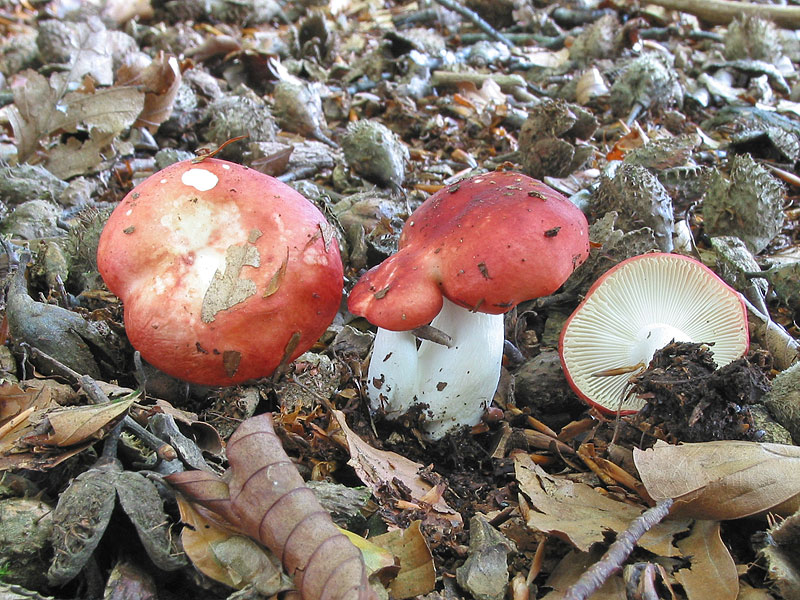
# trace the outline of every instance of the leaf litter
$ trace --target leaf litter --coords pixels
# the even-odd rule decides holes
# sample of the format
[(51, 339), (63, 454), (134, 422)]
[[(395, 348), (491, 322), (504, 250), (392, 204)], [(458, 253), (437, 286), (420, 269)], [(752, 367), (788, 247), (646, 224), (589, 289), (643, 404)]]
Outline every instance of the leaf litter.
[[(796, 8), (749, 5), (733, 16), (715, 3), (495, 3), (445, 1), (423, 6), (407, 2), (339, 2), (313, 9), (291, 3), (99, 3), (101, 19), (61, 2), (0, 7), (0, 163), (8, 186), (0, 188), (0, 214), (7, 258), (0, 267), (8, 291), (3, 309), (0, 403), (0, 465), (10, 489), (34, 490), (54, 511), (60, 534), (51, 540), (51, 583), (23, 574), (14, 579), (42, 593), (71, 598), (79, 588), (103, 596), (102, 574), (112, 586), (131, 584), (140, 576), (108, 559), (113, 553), (151, 571), (178, 569), (159, 586), (222, 599), (235, 592), (273, 594), (292, 584), (252, 523), (264, 514), (255, 499), (231, 509), (231, 474), (216, 476), (241, 459), (185, 414), (194, 411), (226, 437), (251, 415), (273, 411), (277, 425), (270, 447), (284, 447), (301, 478), (362, 491), (353, 495), (313, 488), (338, 524), (383, 546), (383, 551), (352, 538), (378, 569), (369, 588), (396, 596), (486, 598), (573, 597), (583, 571), (596, 564), (616, 571), (592, 598), (621, 598), (624, 588), (673, 598), (799, 596), (796, 517), (800, 484), (796, 480), (798, 311), (797, 265), (798, 51), (788, 27)], [(592, 254), (557, 294), (522, 305), (506, 316), (506, 335), (520, 358), (507, 361), (493, 409), (479, 425), (435, 445), (417, 435), (418, 413), (391, 425), (367, 412), (362, 390), (372, 328), (343, 311), (316, 346), (274, 380), (223, 391), (172, 381), (139, 360), (125, 341), (120, 305), (105, 292), (94, 269), (91, 224), (152, 169), (243, 133), (250, 137), (222, 149), (223, 156), (283, 178), (320, 206), (332, 223), (322, 236), (343, 249), (347, 286), (394, 251), (403, 220), (428, 194), (478, 171), (509, 167), (536, 176), (569, 196), (590, 215)], [(566, 385), (554, 350), (562, 323), (596, 279), (619, 261), (656, 249), (696, 256), (747, 297), (753, 352), (727, 372), (700, 358), (656, 362), (631, 385), (650, 405), (638, 420), (588, 412)], [(650, 528), (615, 566), (603, 554), (655, 501), (674, 501), (671, 517)], [(113, 381), (142, 397), (109, 404), (77, 389)], [(190, 504), (160, 477), (192, 478), (206, 503)], [(87, 379), (56, 382), (66, 373), (28, 348), (39, 348)], [(17, 269), (14, 248), (27, 240), (35, 266)], [(183, 546), (192, 568), (173, 544), (183, 515)], [(95, 462), (101, 440), (115, 460)], [(22, 225), (26, 212), (42, 223)]]

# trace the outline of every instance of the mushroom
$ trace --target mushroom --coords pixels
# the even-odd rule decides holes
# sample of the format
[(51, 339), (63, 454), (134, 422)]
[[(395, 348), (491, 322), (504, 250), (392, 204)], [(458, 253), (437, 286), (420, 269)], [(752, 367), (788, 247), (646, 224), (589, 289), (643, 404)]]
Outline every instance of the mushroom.
[[(388, 418), (397, 418), (415, 404), (424, 406), (422, 429), (428, 438), (437, 440), (456, 427), (477, 424), (493, 395), (499, 379), (504, 339), (503, 314), (522, 301), (554, 293), (588, 254), (588, 225), (581, 211), (560, 194), (535, 179), (513, 172), (494, 172), (469, 178), (436, 192), (410, 216), (400, 236), (398, 252), (363, 275), (350, 294), (348, 308), (378, 326), (367, 379), (367, 390), (373, 411), (384, 410)], [(428, 323), (451, 338), (450, 347), (426, 340), (417, 345), (413, 330)]]
[(714, 359), (718, 366), (723, 366), (742, 356), (748, 349), (749, 341), (745, 303), (739, 294), (702, 263), (682, 255), (659, 253), (634, 256), (618, 264), (597, 280), (563, 327), (559, 345), (562, 367), (572, 388), (582, 399), (606, 413), (630, 414), (639, 410), (645, 401), (627, 394), (631, 375), (647, 367), (655, 352), (673, 341), (713, 344)]
[(312, 345), (332, 321), (341, 302), (343, 271), (339, 250), (331, 228), (319, 210), (295, 190), (275, 179), (240, 165), (216, 159), (179, 161), (156, 173), (135, 187), (114, 210), (101, 234), (97, 256), (99, 270), (109, 289), (123, 301), (125, 327), (129, 340), (148, 362), (173, 376), (191, 382), (210, 385), (229, 385), (271, 374), (280, 364), (293, 360)]

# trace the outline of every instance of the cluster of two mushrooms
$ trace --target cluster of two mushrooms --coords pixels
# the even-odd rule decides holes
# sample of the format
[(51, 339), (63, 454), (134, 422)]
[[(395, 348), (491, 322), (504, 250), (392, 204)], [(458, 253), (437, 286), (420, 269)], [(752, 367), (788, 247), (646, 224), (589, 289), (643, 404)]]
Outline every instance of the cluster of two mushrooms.
[[(97, 264), (109, 289), (124, 301), (126, 334), (146, 360), (169, 374), (188, 381), (212, 385), (229, 385), (268, 375), (310, 348), (332, 321), (341, 301), (343, 269), (337, 244), (323, 215), (304, 197), (279, 181), (238, 165), (214, 159), (179, 162), (141, 182), (115, 209), (101, 237)], [(499, 379), (504, 339), (503, 314), (522, 301), (554, 293), (588, 254), (588, 229), (585, 215), (567, 199), (540, 182), (516, 173), (498, 172), (473, 177), (435, 193), (411, 215), (401, 235), (398, 252), (364, 275), (350, 293), (349, 309), (378, 326), (366, 385), (372, 408), (397, 418), (415, 404), (424, 406), (424, 433), (435, 440), (456, 427), (476, 424), (490, 402)], [(704, 317), (688, 318), (697, 308), (692, 300), (676, 299), (669, 310), (684, 319), (674, 325), (664, 310), (633, 309), (619, 317), (612, 309), (638, 293), (643, 303), (656, 303), (684, 288), (691, 278), (710, 277), (718, 284), (705, 300), (730, 304), (742, 301), (704, 266), (683, 257), (656, 254), (658, 263), (681, 263), (685, 278), (654, 284), (607, 295), (610, 282), (625, 281), (632, 265), (640, 272), (649, 261), (623, 263), (598, 282), (565, 327), (562, 337), (562, 362), (574, 388), (586, 400), (599, 404), (596, 387), (608, 388), (617, 378), (592, 378), (590, 373), (649, 361), (651, 353), (671, 340), (709, 341), (709, 329), (723, 326)], [(450, 336), (451, 343), (418, 342), (411, 330), (428, 324)], [(574, 336), (594, 341), (594, 349), (571, 343)], [(633, 351), (625, 336), (636, 333), (641, 341)], [(746, 345), (746, 326), (740, 325), (737, 339)], [(715, 357), (721, 365), (727, 357), (717, 344)], [(620, 355), (609, 360), (607, 352), (616, 348)]]
[[(365, 274), (351, 291), (348, 308), (378, 326), (366, 385), (372, 408), (396, 419), (414, 405), (423, 407), (423, 433), (435, 440), (457, 427), (477, 424), (492, 398), (500, 376), (504, 337), (503, 314), (523, 301), (554, 293), (589, 254), (588, 226), (584, 214), (565, 197), (538, 181), (517, 173), (497, 172), (473, 177), (436, 193), (412, 214), (402, 232), (397, 253)], [(636, 412), (644, 402), (625, 394), (631, 371), (646, 367), (656, 351), (672, 341), (714, 343), (714, 359), (720, 367), (740, 357), (748, 348), (747, 314), (741, 296), (701, 263), (685, 256), (657, 253), (635, 257), (618, 264), (597, 281), (564, 326), (559, 345), (564, 372), (578, 396), (606, 412)], [(453, 339), (448, 346), (425, 340), (418, 343), (412, 330), (428, 323)]]

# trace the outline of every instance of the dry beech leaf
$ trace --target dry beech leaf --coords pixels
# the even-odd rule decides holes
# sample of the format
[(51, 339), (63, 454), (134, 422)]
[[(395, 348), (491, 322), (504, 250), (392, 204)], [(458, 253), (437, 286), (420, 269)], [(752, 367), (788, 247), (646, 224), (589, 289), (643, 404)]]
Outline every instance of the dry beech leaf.
[(45, 435), (29, 436), (24, 438), (23, 442), (30, 445), (36, 445), (66, 447), (102, 438), (107, 430), (120, 418), (125, 415), (133, 403), (134, 398), (105, 404), (55, 409), (45, 415), (52, 431)]
[(341, 533), (348, 537), (353, 544), (361, 551), (364, 561), (370, 576), (378, 572), (389, 570), (392, 576), (397, 570), (395, 564), (395, 558), (393, 554), (381, 546), (375, 543), (373, 538), (368, 540), (352, 532), (340, 528)]
[(129, 128), (141, 111), (144, 99), (144, 94), (133, 87), (111, 87), (100, 89), (91, 94), (82, 94), (78, 92), (73, 92), (64, 96), (60, 103), (64, 111), (53, 109), (49, 123), (49, 130), (43, 133), (52, 133), (58, 131), (75, 131), (80, 124), (90, 130), (95, 129), (103, 133), (119, 133)]
[(81, 141), (74, 137), (69, 137), (65, 142), (50, 149), (45, 164), (46, 169), (59, 178), (66, 179), (91, 172), (95, 170), (104, 163), (110, 145), (117, 133), (99, 133), (93, 129), (86, 141)]
[[(530, 499), (531, 509), (527, 516), (527, 526), (554, 535), (585, 552), (595, 543), (605, 541), (607, 532), (623, 532), (631, 522), (642, 514), (642, 509), (614, 500), (602, 495), (586, 484), (552, 476), (532, 461), (528, 455), (523, 455), (515, 460), (517, 478), (521, 490)], [(674, 536), (688, 528), (688, 522), (669, 521), (657, 524), (644, 534), (637, 545), (660, 556), (676, 556), (679, 552), (672, 542)]]
[(70, 57), (67, 71), (58, 74), (59, 80), (63, 82), (63, 88), (66, 89), (70, 83), (76, 82), (87, 75), (100, 85), (109, 86), (113, 81), (113, 63), (114, 41), (113, 34), (107, 30), (104, 24), (97, 17), (90, 17), (81, 23), (75, 37), (67, 36), (61, 38), (70, 45), (69, 53)]
[(15, 77), (16, 84), (13, 88), (14, 104), (7, 109), (8, 118), (13, 130), (20, 162), (26, 160), (36, 148), (40, 138), (49, 133), (50, 111), (42, 107), (55, 106), (58, 99), (48, 80), (38, 72), (28, 69)]
[(404, 530), (396, 530), (371, 538), (373, 543), (387, 550), (399, 560), (399, 570), (389, 587), (392, 596), (400, 600), (426, 594), (434, 590), (436, 578), (436, 573), (433, 559), (429, 548), (420, 528), (421, 521), (414, 521)]
[(171, 116), (175, 98), (182, 80), (182, 73), (177, 59), (173, 56), (168, 56), (162, 51), (150, 64), (143, 68), (137, 63), (122, 64), (117, 74), (117, 84), (125, 86), (137, 85), (142, 86), (145, 92), (144, 105), (133, 127), (147, 127), (151, 133), (155, 133), (159, 126)]
[(658, 441), (654, 448), (646, 451), (634, 450), (634, 460), (642, 481), (654, 501), (673, 497), (674, 501), (672, 516), (714, 520), (736, 519), (767, 511), (787, 516), (800, 508), (800, 447), (795, 446), (741, 441), (715, 441), (674, 446)]
[(58, 383), (53, 380), (33, 380), (0, 386), (0, 472), (13, 469), (44, 470), (55, 466), (88, 447), (94, 440), (64, 450), (54, 447), (46, 448), (38, 447), (31, 449), (25, 438), (31, 434), (41, 412), (60, 409), (60, 403), (74, 400), (77, 396), (70, 386)]
[(335, 525), (314, 494), (306, 485), (275, 433), (270, 414), (263, 414), (243, 421), (229, 440), (227, 450), (231, 476), (227, 485), (214, 475), (203, 471), (184, 472), (168, 476), (166, 480), (191, 501), (202, 505), (220, 515), (222, 523), (258, 541), (280, 557), (286, 572), (292, 576), (303, 600), (373, 600), (377, 598), (367, 579), (367, 572), (361, 553)]
[(462, 99), (467, 101), (475, 110), (479, 114), (483, 112), (487, 106), (493, 106), (498, 107), (505, 106), (507, 102), (507, 97), (502, 91), (500, 86), (492, 78), (487, 78), (483, 83), (479, 90), (474, 83), (469, 81), (459, 82), (458, 86), (460, 95)]
[(0, 443), (5, 439), (3, 427), (11, 420), (30, 408), (41, 410), (58, 406), (65, 401), (77, 399), (77, 395), (70, 386), (48, 379), (24, 381), (17, 383), (5, 383), (0, 386)]
[(716, 521), (699, 520), (694, 523), (690, 535), (680, 540), (677, 544), (683, 556), (691, 561), (691, 567), (677, 571), (674, 576), (684, 588), (689, 600), (706, 600), (710, 598), (717, 600), (737, 600), (739, 585), (737, 569), (734, 561), (720, 536), (720, 523)]
[[(431, 492), (433, 486), (419, 477), (418, 473), (424, 466), (395, 453), (375, 449), (365, 442), (347, 426), (343, 412), (334, 410), (333, 413), (346, 437), (351, 458), (348, 462), (355, 470), (360, 479), (375, 492), (385, 483), (394, 481), (395, 478), (401, 481), (409, 491), (412, 501), (419, 502)], [(461, 515), (455, 511), (439, 496), (432, 505), (432, 509), (455, 526), (462, 526)]]
[(62, 96), (55, 90), (59, 88), (57, 77), (53, 75), (50, 81), (35, 71), (25, 70), (17, 79), (20, 83), (14, 86), (14, 104), (8, 108), (8, 115), (17, 145), (19, 162), (24, 162), (37, 148), (40, 141), (56, 133), (76, 131), (79, 126), (93, 133), (96, 139), (100, 139), (100, 134), (118, 134), (131, 126), (141, 111), (144, 103), (144, 94), (133, 87), (119, 87), (103, 88), (90, 93), (78, 91), (68, 93)]
[(567, 48), (557, 51), (552, 51), (534, 47), (529, 47), (519, 52), (525, 61), (533, 65), (544, 68), (557, 68), (561, 66), (569, 60), (569, 49)]
[(591, 67), (581, 75), (578, 79), (576, 87), (576, 100), (578, 104), (585, 105), (595, 97), (604, 95), (609, 93), (609, 88), (599, 70), (595, 67)]
[(103, 16), (113, 20), (116, 24), (120, 25), (134, 18), (138, 17), (142, 20), (147, 20), (152, 18), (154, 12), (150, 0), (107, 0), (104, 5), (102, 12)]
[[(565, 595), (566, 590), (576, 583), (580, 577), (588, 568), (596, 563), (602, 558), (604, 550), (603, 546), (596, 546), (589, 552), (571, 551), (562, 559), (550, 575), (545, 585), (554, 589), (542, 598), (542, 600), (561, 600)], [(625, 584), (622, 577), (617, 573), (608, 578), (602, 587), (590, 596), (591, 600), (619, 600), (626, 597)]]
[(0, 387), (0, 458), (0, 471), (9, 468), (31, 468), (28, 461), (43, 457), (40, 453), (38, 457), (33, 454), (20, 452), (17, 444), (19, 440), (30, 433), (33, 427), (31, 418), (36, 412), (61, 407), (56, 398), (64, 400), (78, 397), (70, 386), (58, 383), (53, 380), (32, 380), (28, 382), (23, 381), (18, 384), (5, 384)]
[(234, 37), (226, 35), (216, 35), (208, 38), (198, 46), (186, 49), (185, 56), (190, 57), (197, 63), (201, 63), (211, 58), (237, 52), (242, 49), (241, 43)]
[(291, 581), (284, 575), (279, 562), (275, 556), (248, 538), (231, 532), (208, 519), (188, 501), (178, 494), (177, 500), (182, 522), (187, 525), (181, 533), (181, 539), (184, 550), (194, 565), (205, 575), (230, 587), (240, 589), (251, 583), (260, 594), (267, 596), (293, 588)]

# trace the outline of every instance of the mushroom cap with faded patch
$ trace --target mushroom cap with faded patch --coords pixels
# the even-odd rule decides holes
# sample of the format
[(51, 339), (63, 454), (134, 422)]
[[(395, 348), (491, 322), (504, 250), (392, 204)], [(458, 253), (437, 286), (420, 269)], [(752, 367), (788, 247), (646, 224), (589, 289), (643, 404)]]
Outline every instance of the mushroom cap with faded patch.
[(341, 300), (343, 271), (338, 246), (330, 226), (318, 209), (295, 190), (271, 177), (234, 163), (208, 158), (200, 162), (182, 161), (156, 173), (135, 187), (114, 210), (102, 233), (98, 249), (98, 268), (109, 289), (123, 300), (126, 332), (131, 343), (147, 361), (171, 375), (191, 382), (213, 385), (229, 385), (271, 374), (283, 361), (291, 361), (310, 347), (326, 329), (337, 312)]
[(366, 273), (351, 291), (348, 305), (351, 312), (382, 328), (397, 331), (408, 330), (430, 322), (441, 310), (443, 296), (466, 309), (493, 314), (505, 313), (522, 301), (553, 294), (586, 258), (589, 250), (587, 221), (583, 213), (564, 196), (537, 180), (515, 172), (491, 172), (466, 179), (442, 189), (431, 196), (410, 216), (401, 234), (398, 252)]
[(628, 414), (638, 411), (644, 404), (643, 400), (629, 394), (630, 378), (649, 364), (655, 352), (673, 341), (712, 344), (713, 358), (718, 366), (723, 366), (742, 356), (748, 350), (749, 340), (746, 308), (741, 295), (700, 262), (684, 255), (653, 253), (633, 257), (619, 263), (600, 277), (588, 291), (583, 301), (569, 317), (562, 330), (559, 347), (562, 365), (568, 381), (578, 396), (603, 412)]

